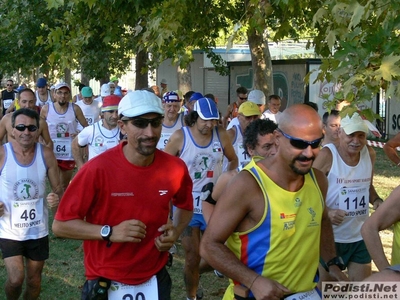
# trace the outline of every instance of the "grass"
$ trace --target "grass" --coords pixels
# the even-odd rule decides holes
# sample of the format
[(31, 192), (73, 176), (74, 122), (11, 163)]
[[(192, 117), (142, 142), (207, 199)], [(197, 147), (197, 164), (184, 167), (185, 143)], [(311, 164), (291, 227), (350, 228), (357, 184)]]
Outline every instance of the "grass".
[[(50, 257), (46, 262), (43, 273), (41, 300), (73, 300), (80, 299), (80, 294), (82, 286), (85, 280), (84, 274), (82, 241), (61, 239), (57, 238), (50, 231)], [(399, 184), (400, 174), (400, 168), (394, 165), (386, 157), (381, 149), (376, 148), (377, 156), (375, 167), (374, 185), (379, 195), (385, 199), (395, 187)], [(175, 256), (173, 265), (169, 270), (173, 283), (172, 299), (185, 299), (185, 292), (182, 273), (184, 260), (183, 251), (181, 245), (177, 242), (178, 252)], [(228, 280), (218, 278), (212, 273), (207, 273), (202, 275), (201, 282), (204, 292), (204, 299), (211, 300), (221, 299), (225, 288), (228, 284)], [(390, 256), (391, 250), (391, 241), (392, 239), (391, 230), (387, 230), (381, 233), (386, 254)], [(6, 273), (3, 261), (0, 259), (0, 286), (3, 287), (6, 277)], [(5, 299), (3, 292), (0, 292), (0, 299)]]

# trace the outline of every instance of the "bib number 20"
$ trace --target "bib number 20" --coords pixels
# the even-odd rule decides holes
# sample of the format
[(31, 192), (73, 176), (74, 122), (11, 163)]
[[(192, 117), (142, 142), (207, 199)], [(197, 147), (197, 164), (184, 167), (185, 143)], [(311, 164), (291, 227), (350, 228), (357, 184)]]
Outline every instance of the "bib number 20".
[(129, 294), (125, 294), (122, 299), (123, 300), (146, 300), (146, 299), (145, 295), (141, 292), (140, 292), (136, 294), (135, 297), (133, 295)]

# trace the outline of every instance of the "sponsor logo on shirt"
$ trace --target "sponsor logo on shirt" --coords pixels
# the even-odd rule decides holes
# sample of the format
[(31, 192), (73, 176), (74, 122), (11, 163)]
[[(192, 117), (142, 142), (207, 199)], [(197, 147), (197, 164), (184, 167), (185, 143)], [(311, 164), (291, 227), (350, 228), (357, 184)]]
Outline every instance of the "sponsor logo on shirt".
[(134, 196), (134, 193), (132, 192), (112, 192), (111, 195), (113, 197), (125, 197)]

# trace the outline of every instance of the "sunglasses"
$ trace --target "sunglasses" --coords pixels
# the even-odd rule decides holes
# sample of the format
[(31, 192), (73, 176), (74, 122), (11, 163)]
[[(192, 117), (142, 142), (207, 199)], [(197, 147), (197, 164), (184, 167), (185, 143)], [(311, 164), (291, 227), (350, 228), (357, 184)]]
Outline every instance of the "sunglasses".
[(7, 84), (7, 86), (13, 86), (13, 84)]
[(239, 99), (243, 100), (247, 100), (249, 98), (245, 97), (239, 97)]
[(28, 125), (28, 126), (21, 124), (19, 124), (15, 126), (15, 129), (21, 132), (24, 132), (26, 128), (30, 132), (35, 132), (38, 128), (37, 126), (33, 125)]
[(130, 119), (131, 123), (136, 127), (143, 129), (147, 128), (149, 124), (154, 128), (158, 128), (162, 123), (163, 119), (163, 117), (158, 117), (156, 118), (151, 119), (141, 118), (136, 118)]
[(287, 134), (280, 129), (278, 128), (277, 130), (283, 134), (287, 139), (289, 139), (291, 145), (296, 148), (299, 149), (303, 150), (311, 146), (312, 149), (315, 149), (319, 147), (323, 139), (323, 137), (317, 139), (312, 141), (308, 141), (294, 137), (291, 136)]

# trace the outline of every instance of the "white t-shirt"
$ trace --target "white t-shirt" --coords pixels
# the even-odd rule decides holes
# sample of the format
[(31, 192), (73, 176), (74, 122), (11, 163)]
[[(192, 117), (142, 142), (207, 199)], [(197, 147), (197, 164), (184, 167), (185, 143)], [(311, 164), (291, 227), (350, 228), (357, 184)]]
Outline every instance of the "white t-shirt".
[(268, 119), (271, 120), (277, 124), (279, 123), (279, 118), (282, 113), (282, 111), (281, 113), (279, 110), (277, 114), (273, 114), (270, 110), (268, 110), (263, 113), (264, 119)]

